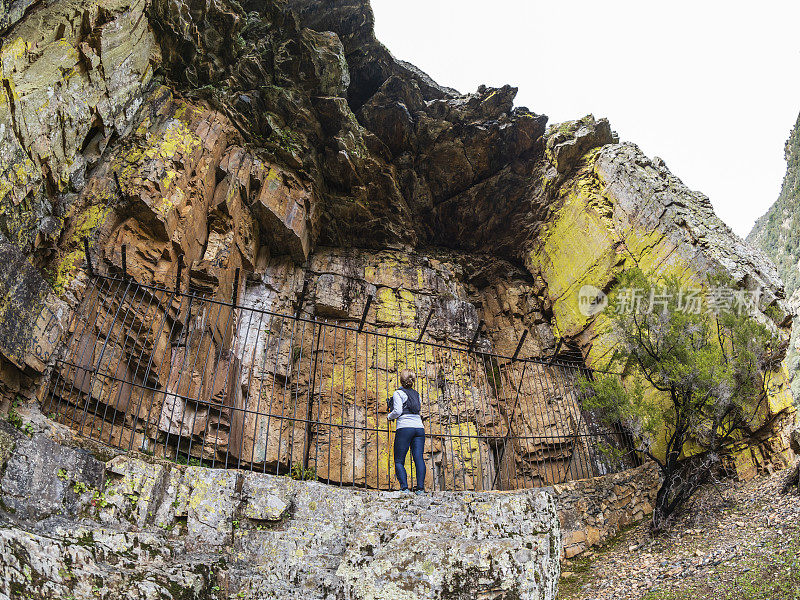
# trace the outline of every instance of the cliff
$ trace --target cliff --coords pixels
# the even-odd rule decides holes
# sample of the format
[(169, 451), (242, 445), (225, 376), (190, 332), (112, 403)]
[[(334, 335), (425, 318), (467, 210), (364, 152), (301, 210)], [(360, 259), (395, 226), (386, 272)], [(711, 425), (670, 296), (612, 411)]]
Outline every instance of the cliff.
[[(392, 56), (374, 37), (372, 13), (366, 1), (33, 0), (2, 3), (0, 65), (0, 254), (8, 267), (0, 277), (0, 391), (7, 405), (25, 398), (40, 404), (46, 414), (110, 446), (160, 453), (187, 463), (289, 473), (296, 465), (331, 483), (389, 490), (392, 461), (384, 405), (402, 367), (414, 360), (436, 430), (426, 444), (431, 486), (476, 491), (556, 484), (615, 469), (588, 445), (592, 436), (620, 443), (623, 433), (604, 430), (579, 405), (575, 383), (583, 368), (600, 365), (615, 341), (604, 315), (584, 315), (578, 294), (585, 285), (607, 291), (626, 264), (683, 274), (700, 283), (711, 273), (726, 274), (743, 290), (762, 290), (757, 316), (787, 339), (791, 323), (778, 270), (716, 217), (706, 196), (687, 189), (661, 160), (648, 158), (633, 144), (619, 142), (607, 121), (589, 116), (549, 127), (545, 116), (514, 105), (515, 87), (483, 87), (466, 95), (438, 84), (419, 69)], [(788, 447), (782, 426), (794, 417), (784, 371), (774, 374), (770, 398), (754, 428), (769, 422), (777, 434), (739, 455), (742, 476), (781, 460)], [(84, 238), (97, 275), (91, 276), (85, 259)]]
[[(82, 241), (87, 236), (100, 273), (119, 274), (126, 245), (126, 273), (140, 284), (172, 287), (183, 263), (182, 284), (220, 301), (232, 297), (235, 269), (242, 269), (246, 280), (240, 295), (246, 306), (357, 323), (370, 294), (375, 298), (365, 319), (377, 330), (416, 339), (429, 311), (433, 317), (424, 339), (468, 343), (482, 320), (476, 347), (510, 356), (527, 330), (520, 356), (547, 357), (567, 343), (579, 348), (587, 366), (597, 365), (614, 342), (603, 315), (587, 316), (580, 311), (578, 293), (585, 284), (607, 291), (618, 270), (631, 263), (703, 278), (710, 272), (727, 273), (743, 289), (761, 289), (761, 317), (787, 334), (791, 322), (777, 270), (716, 217), (707, 198), (686, 188), (659, 159), (649, 159), (630, 143), (618, 144), (607, 121), (590, 116), (547, 128), (546, 117), (513, 105), (514, 87), (484, 88), (465, 95), (437, 84), (418, 69), (393, 57), (373, 36), (371, 10), (366, 2), (213, 3), (130, 0), (74, 0), (31, 3), (25, 11), (8, 11), (2, 50), (0, 229), (6, 261), (17, 266), (5, 273), (0, 339), (6, 397), (32, 386), (74, 326), (69, 317), (86, 295), (87, 276)], [(168, 332), (127, 347), (118, 335), (103, 331), (100, 315), (119, 315), (115, 301), (137, 313), (136, 296), (115, 300), (107, 289), (98, 295), (95, 319), (72, 344), (93, 344), (86, 366), (127, 355), (132, 384), (170, 387), (170, 366), (181, 356)], [(228, 317), (194, 347), (222, 356), (233, 330), (247, 327)], [(176, 306), (162, 315), (173, 333), (198, 323)], [(792, 404), (778, 372), (767, 418)], [(555, 417), (559, 435), (573, 434), (576, 425)], [(145, 363), (155, 382), (140, 380), (138, 363)], [(61, 375), (74, 383), (77, 374), (61, 367)], [(464, 416), (478, 430), (486, 425)], [(766, 451), (782, 452), (783, 441)]]
[[(800, 310), (800, 300), (795, 293), (800, 285), (798, 265), (800, 256), (800, 116), (785, 143), (785, 154), (787, 169), (778, 198), (765, 215), (758, 219), (747, 238), (747, 242), (763, 251), (775, 264), (784, 283), (786, 296), (789, 300), (790, 308), (796, 316)], [(800, 393), (800, 380), (795, 377), (798, 366), (798, 336), (796, 327), (792, 333), (786, 361), (789, 370), (792, 375), (792, 389), (795, 394)]]

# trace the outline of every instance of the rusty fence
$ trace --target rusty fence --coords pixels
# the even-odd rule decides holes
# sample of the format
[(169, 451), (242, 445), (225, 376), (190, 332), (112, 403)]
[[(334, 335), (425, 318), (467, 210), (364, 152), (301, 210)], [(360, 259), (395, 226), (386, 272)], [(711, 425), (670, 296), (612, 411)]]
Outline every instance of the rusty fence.
[[(578, 379), (593, 376), (578, 362), (554, 357), (549, 360), (500, 355), (436, 342), (391, 335), (364, 321), (338, 321), (276, 313), (238, 304), (211, 298), (200, 292), (143, 285), (125, 277), (93, 276), (71, 325), (65, 352), (55, 364), (43, 410), (83, 435), (124, 450), (134, 449), (183, 463), (255, 470), (342, 485), (394, 490), (393, 424), (387, 421), (387, 400), (398, 386), (399, 371), (406, 366), (416, 370), (425, 427), (426, 488), (430, 490), (518, 489), (590, 477), (637, 466), (638, 462), (623, 428), (604, 425), (581, 407)], [(409, 455), (406, 465), (411, 482), (415, 478)]]

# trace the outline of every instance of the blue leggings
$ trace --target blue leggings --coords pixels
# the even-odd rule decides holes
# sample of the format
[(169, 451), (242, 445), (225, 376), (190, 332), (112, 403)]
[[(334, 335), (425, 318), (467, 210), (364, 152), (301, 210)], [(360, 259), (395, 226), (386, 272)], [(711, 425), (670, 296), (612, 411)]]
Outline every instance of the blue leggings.
[(394, 442), (394, 455), (396, 475), (402, 489), (408, 489), (407, 474), (404, 465), (406, 457), (410, 448), (416, 471), (417, 487), (418, 490), (424, 490), (424, 484), (426, 472), (426, 467), (423, 455), (425, 439), (425, 432), (424, 428), (412, 428), (404, 427), (396, 430)]

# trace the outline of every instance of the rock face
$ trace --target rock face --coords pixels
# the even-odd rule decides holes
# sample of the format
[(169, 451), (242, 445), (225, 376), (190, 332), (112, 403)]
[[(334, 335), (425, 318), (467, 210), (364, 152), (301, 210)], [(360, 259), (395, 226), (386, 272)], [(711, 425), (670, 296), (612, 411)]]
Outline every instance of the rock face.
[[(582, 367), (600, 364), (615, 340), (602, 314), (588, 317), (580, 312), (578, 293), (584, 284), (607, 290), (620, 270), (635, 263), (701, 280), (709, 273), (728, 274), (742, 289), (763, 289), (759, 317), (788, 337), (790, 319), (777, 271), (718, 220), (705, 197), (689, 190), (659, 160), (646, 158), (633, 144), (620, 144), (607, 121), (590, 116), (547, 128), (547, 117), (514, 105), (515, 87), (481, 88), (467, 95), (439, 85), (414, 66), (396, 59), (374, 38), (372, 12), (365, 0), (308, 1), (158, 0), (43, 0), (4, 2), (0, 14), (0, 256), (15, 267), (0, 277), (0, 391), (6, 403), (19, 394), (36, 397), (49, 412), (115, 447), (168, 448), (177, 458), (288, 472), (297, 459), (322, 479), (377, 488), (392, 486), (389, 442), (378, 439), (387, 397), (409, 359), (387, 335), (465, 346), (473, 341), (486, 364), (443, 368), (445, 351), (413, 350), (438, 431), (467, 442), (446, 447), (430, 435), (431, 479), (442, 464), (464, 482), (459, 489), (514, 488), (517, 474), (536, 485), (551, 485), (589, 475), (574, 462), (583, 452), (587, 417), (575, 402), (577, 378), (545, 366), (535, 376), (515, 364), (491, 362), (488, 352), (510, 356), (519, 348), (520, 356), (548, 359), (568, 347), (580, 351)], [(379, 344), (364, 348), (363, 361), (346, 360), (348, 339), (341, 334), (310, 350), (317, 322), (355, 327), (363, 319)], [(367, 598), (373, 593), (357, 575), (369, 568), (376, 581), (389, 581), (384, 561), (337, 551), (338, 578)], [(791, 419), (792, 404), (783, 372), (776, 375), (764, 419)], [(186, 541), (220, 537), (232, 512), (189, 520)], [(526, 594), (507, 586), (518, 575), (523, 586), (540, 585), (506, 559), (497, 559), (496, 583), (507, 597)], [(781, 461), (789, 442), (781, 433), (751, 455), (746, 470)], [(215, 505), (241, 492), (239, 475), (214, 472)], [(446, 546), (472, 565), (484, 565), (488, 557), (458, 536)], [(287, 499), (248, 504), (248, 513), (274, 515)], [(114, 282), (87, 276), (84, 239), (99, 274), (131, 278)], [(300, 417), (271, 428), (258, 415), (283, 413), (289, 408)], [(459, 585), (433, 569), (426, 580), (436, 590)], [(514, 422), (527, 444), (501, 444)], [(308, 453), (309, 439), (317, 449), (340, 458), (319, 463)], [(331, 500), (356, 513), (355, 502), (331, 491)], [(357, 452), (380, 465), (372, 474), (355, 459)], [(333, 438), (352, 423), (353, 438)], [(395, 551), (364, 541), (378, 555)], [(202, 575), (182, 572), (189, 587)]]
[[(755, 224), (747, 239), (750, 244), (759, 249), (774, 262), (783, 281), (786, 295), (789, 300), (790, 309), (794, 315), (800, 314), (800, 296), (796, 293), (800, 283), (800, 269), (797, 265), (800, 261), (800, 209), (800, 116), (797, 121), (785, 145), (785, 154), (787, 169), (778, 198), (768, 211)], [(793, 328), (786, 363), (792, 378), (792, 390), (796, 396), (800, 391), (800, 379), (796, 377), (800, 353), (798, 333), (798, 328)]]
[(49, 435), (38, 433), (29, 438), (5, 424), (0, 424), (0, 447), (8, 449), (3, 453), (0, 504), (0, 593), (5, 597), (55, 598), (285, 598), (310, 599), (471, 598), (483, 596), (548, 600), (555, 599), (561, 549), (560, 527), (553, 500), (547, 492), (530, 490), (503, 494), (441, 494), (419, 497), (388, 492), (362, 492), (256, 473), (152, 463), (121, 455), (103, 463), (86, 451), (55, 442)]
[[(602, 315), (584, 316), (577, 293), (584, 284), (607, 290), (620, 270), (633, 262), (702, 280), (709, 273), (727, 274), (743, 289), (763, 288), (759, 317), (787, 336), (791, 320), (776, 269), (718, 220), (705, 197), (687, 189), (661, 162), (618, 140), (605, 119), (585, 118), (548, 127), (546, 117), (513, 104), (516, 89), (508, 86), (458, 93), (390, 54), (375, 38), (367, 0), (304, 1), (218, 0), (7, 0), (0, 3), (0, 245), (0, 395), (7, 409), (25, 395), (79, 432), (103, 443), (91, 454), (75, 448), (69, 433), (42, 417), (28, 434), (0, 425), (0, 596), (186, 598), (554, 598), (562, 540), (553, 495), (566, 532), (567, 554), (579, 552), (647, 513), (655, 483), (649, 465), (598, 480), (578, 481), (609, 466), (586, 441), (599, 431), (576, 399), (579, 368), (600, 364), (615, 339)], [(412, 498), (358, 488), (396, 488), (386, 402), (410, 356), (400, 337), (428, 342), (410, 349), (426, 399), (429, 488), (462, 490)], [(747, 474), (783, 460), (789, 442), (781, 427), (793, 417), (786, 380), (778, 373), (762, 419), (781, 415), (767, 444), (742, 452), (734, 467)], [(109, 452), (109, 446), (167, 455), (191, 466)], [(566, 348), (581, 355), (578, 367), (552, 366)], [(341, 488), (262, 473), (271, 470), (338, 483)], [(514, 352), (543, 360), (535, 370), (506, 358)], [(91, 276), (83, 254), (87, 245), (95, 271), (116, 281)], [(342, 334), (364, 321), (366, 334)], [(515, 488), (552, 485), (549, 492)]]

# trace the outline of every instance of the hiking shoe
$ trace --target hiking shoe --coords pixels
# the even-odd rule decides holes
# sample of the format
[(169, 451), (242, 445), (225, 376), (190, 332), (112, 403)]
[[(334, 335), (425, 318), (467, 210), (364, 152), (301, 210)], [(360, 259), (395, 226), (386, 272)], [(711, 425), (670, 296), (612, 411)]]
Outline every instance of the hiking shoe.
[(417, 489), (414, 493), (419, 496), (420, 495), (425, 495), (425, 490), (423, 490)]
[(410, 494), (412, 493), (410, 489), (408, 488), (404, 488), (399, 491), (403, 494)]

